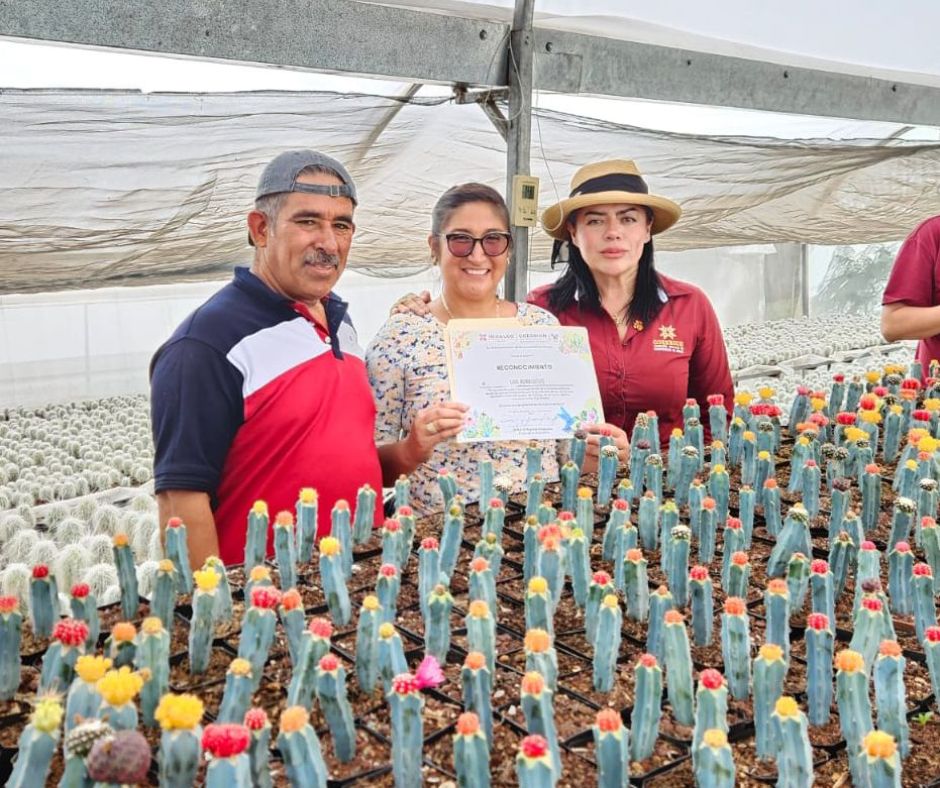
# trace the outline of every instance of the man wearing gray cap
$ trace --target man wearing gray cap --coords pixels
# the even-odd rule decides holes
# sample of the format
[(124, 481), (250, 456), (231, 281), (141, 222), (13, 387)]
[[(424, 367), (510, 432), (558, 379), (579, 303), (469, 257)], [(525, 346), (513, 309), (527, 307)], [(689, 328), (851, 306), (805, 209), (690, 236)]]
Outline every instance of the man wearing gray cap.
[(367, 483), (378, 492), (375, 517), (381, 517), (382, 465), (387, 479), (411, 470), (430, 453), (436, 438), (426, 430), (413, 430), (409, 438), (383, 448), (381, 462), (374, 440), (375, 407), (360, 348), (345, 302), (332, 291), (346, 264), (355, 227), (356, 187), (340, 162), (312, 150), (283, 152), (268, 164), (259, 180), (254, 209), (247, 216), (249, 240), (255, 251), (251, 268), (236, 268), (233, 280), (189, 316), (156, 353), (151, 364), (151, 413), (155, 448), (154, 475), (162, 525), (175, 515), (187, 525), (191, 563), (196, 567), (213, 554), (229, 565), (243, 561), (248, 513), (257, 499), (265, 499), (272, 516), (283, 510), (293, 511), (301, 487), (318, 490), (318, 532), (328, 534), (331, 509), (337, 500), (355, 501), (358, 488)]

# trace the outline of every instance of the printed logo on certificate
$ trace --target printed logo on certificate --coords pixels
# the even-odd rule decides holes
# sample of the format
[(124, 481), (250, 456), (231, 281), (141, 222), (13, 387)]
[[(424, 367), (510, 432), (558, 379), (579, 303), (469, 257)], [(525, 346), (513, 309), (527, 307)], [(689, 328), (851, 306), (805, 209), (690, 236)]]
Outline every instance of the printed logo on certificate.
[(586, 424), (602, 423), (604, 419), (598, 385), (586, 329), (579, 327), (551, 326), (523, 326), (514, 320), (450, 320), (445, 331), (451, 399), (467, 404), (470, 408), (468, 425), (456, 438), (460, 442), (571, 438), (575, 430)]

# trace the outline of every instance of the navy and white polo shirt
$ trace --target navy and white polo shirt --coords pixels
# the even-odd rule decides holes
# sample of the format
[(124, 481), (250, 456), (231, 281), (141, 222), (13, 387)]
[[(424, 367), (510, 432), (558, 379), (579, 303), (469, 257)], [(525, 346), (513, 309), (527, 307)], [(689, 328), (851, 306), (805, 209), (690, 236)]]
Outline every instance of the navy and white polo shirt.
[[(339, 498), (354, 504), (359, 487), (367, 483), (380, 492), (382, 479), (374, 437), (375, 407), (355, 329), (347, 314), (347, 304), (332, 293), (325, 301), (329, 332), (316, 324), (306, 307), (274, 292), (246, 268), (237, 268), (233, 280), (190, 315), (156, 353), (151, 364), (151, 411), (155, 450), (155, 490), (199, 490), (210, 494), (223, 562), (230, 564), (243, 562), (247, 517), (254, 500), (265, 499), (273, 518), (280, 510), (293, 510), (301, 487), (314, 487), (319, 493), (319, 535), (329, 533), (331, 508)], [(379, 494), (375, 517), (381, 517)], [(274, 551), (269, 533), (268, 552)]]

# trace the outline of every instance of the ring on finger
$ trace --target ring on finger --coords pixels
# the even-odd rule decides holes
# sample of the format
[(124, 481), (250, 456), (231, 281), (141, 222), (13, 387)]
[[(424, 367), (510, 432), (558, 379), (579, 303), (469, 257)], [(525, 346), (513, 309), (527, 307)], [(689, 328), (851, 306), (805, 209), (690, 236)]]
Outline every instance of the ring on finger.
[(425, 428), (428, 434), (435, 435), (438, 431), (437, 427), (436, 422), (432, 421), (426, 424)]

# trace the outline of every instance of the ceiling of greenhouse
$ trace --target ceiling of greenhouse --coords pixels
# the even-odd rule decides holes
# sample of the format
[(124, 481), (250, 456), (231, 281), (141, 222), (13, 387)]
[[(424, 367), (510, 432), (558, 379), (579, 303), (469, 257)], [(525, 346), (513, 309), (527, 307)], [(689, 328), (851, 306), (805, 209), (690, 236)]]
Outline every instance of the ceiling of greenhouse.
[[(0, 212), (0, 294), (207, 279), (225, 276), (234, 264), (251, 260), (243, 226), (259, 171), (275, 152), (294, 147), (318, 147), (347, 162), (359, 185), (358, 230), (349, 265), (384, 277), (412, 273), (428, 265), (426, 238), (430, 208), (441, 191), (455, 183), (478, 179), (504, 189), (506, 144), (478, 106), (451, 104), (443, 87), (424, 90), (407, 103), (391, 97), (407, 86), (334, 76), (255, 68), (286, 81), (234, 81), (235, 86), (291, 86), (292, 92), (145, 93), (116, 90), (0, 90), (0, 134), (5, 141)], [(543, 94), (535, 96), (531, 164), (541, 181), (541, 206), (567, 193), (570, 174), (585, 161), (614, 157), (635, 158), (654, 191), (676, 200), (685, 208), (681, 223), (657, 241), (659, 249), (684, 249), (771, 242), (860, 243), (902, 239), (922, 218), (940, 212), (940, 144), (937, 129), (881, 122), (831, 121), (744, 111), (661, 105), (676, 112), (672, 120), (650, 121), (655, 103)], [(927, 37), (940, 23), (940, 6), (904, 0), (888, 9), (869, 4), (790, 2), (785, 7), (758, 7), (734, 0), (694, 7), (677, 0), (628, 9), (613, 0), (536, 0), (536, 26), (940, 87), (940, 54)], [(487, 4), (450, 0), (411, 0), (391, 5), (504, 21), (512, 18), (511, 0)], [(124, 86), (122, 67), (93, 83), (75, 81), (68, 67), (58, 69), (55, 82), (42, 83), (8, 70), (7, 86)], [(136, 56), (153, 64), (190, 63), (192, 78), (183, 89), (216, 90), (199, 82), (200, 67), (250, 71), (250, 67)], [(533, 231), (530, 266), (544, 269), (550, 248), (547, 237)], [(144, 89), (177, 90), (177, 83), (160, 82), (158, 64)], [(339, 93), (306, 90), (317, 83)], [(729, 136), (728, 128), (753, 136)], [(919, 20), (899, 27), (898, 18)]]

